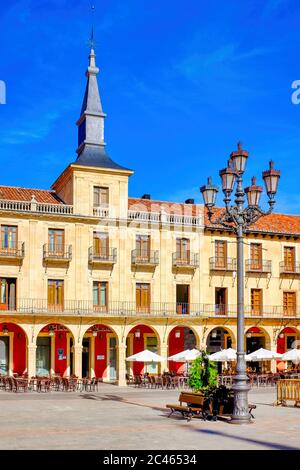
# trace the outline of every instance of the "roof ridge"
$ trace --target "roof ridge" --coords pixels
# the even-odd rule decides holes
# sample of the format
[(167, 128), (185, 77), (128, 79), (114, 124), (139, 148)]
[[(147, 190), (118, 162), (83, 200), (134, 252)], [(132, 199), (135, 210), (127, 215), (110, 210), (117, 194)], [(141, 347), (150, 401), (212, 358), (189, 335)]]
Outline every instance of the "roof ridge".
[(202, 204), (190, 203), (171, 201), (166, 201), (158, 199), (143, 199), (142, 197), (138, 197), (128, 196), (128, 199), (133, 199), (145, 201), (150, 202), (156, 202), (172, 204), (181, 204), (189, 206), (201, 206)]
[(54, 193), (56, 194), (56, 191), (52, 189), (35, 188), (20, 186), (2, 185), (0, 185), (0, 188), (8, 188), (19, 189), (23, 189), (37, 191), (44, 191)]

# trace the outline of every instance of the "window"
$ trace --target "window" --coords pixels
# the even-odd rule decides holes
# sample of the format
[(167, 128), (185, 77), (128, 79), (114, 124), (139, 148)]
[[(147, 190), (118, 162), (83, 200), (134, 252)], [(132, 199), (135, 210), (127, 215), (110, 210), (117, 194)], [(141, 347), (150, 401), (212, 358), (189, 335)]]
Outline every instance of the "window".
[(283, 292), (283, 311), (284, 315), (288, 316), (295, 315), (296, 313), (296, 292)]
[(289, 247), (285, 246), (284, 249), (284, 266), (286, 271), (291, 271), (292, 273), (295, 269), (295, 247)]
[(64, 299), (64, 281), (62, 280), (48, 280), (48, 308), (51, 309), (57, 310), (61, 310), (63, 309)]
[(252, 315), (261, 315), (262, 313), (262, 289), (251, 289), (251, 311)]
[(97, 281), (93, 282), (93, 305), (95, 310), (105, 310), (107, 309), (108, 301), (108, 283), (106, 282), (102, 282)]
[(49, 229), (48, 232), (48, 249), (49, 255), (63, 255), (64, 251), (64, 230), (62, 229)]
[(190, 240), (185, 238), (177, 238), (176, 241), (176, 258), (178, 261), (182, 261), (189, 262), (190, 256)]
[(216, 315), (225, 315), (227, 312), (227, 288), (216, 288), (215, 291), (215, 311)]
[(108, 258), (109, 254), (109, 237), (108, 233), (100, 232), (94, 232), (93, 235), (93, 241), (94, 255), (105, 259)]
[(258, 243), (251, 243), (250, 246), (250, 255), (251, 259), (250, 261), (251, 269), (254, 270), (261, 270), (262, 268), (262, 244)]
[(150, 284), (145, 284), (140, 283), (136, 284), (136, 310), (140, 312), (149, 312), (150, 308)]
[(12, 250), (16, 250), (17, 246), (17, 226), (1, 225), (1, 247), (2, 251), (3, 249), (7, 251)]
[(224, 268), (226, 267), (227, 249), (227, 242), (222, 240), (216, 240), (215, 243), (215, 264), (216, 268)]
[(183, 285), (177, 284), (176, 287), (176, 310), (178, 314), (188, 314), (189, 312), (189, 306), (190, 290), (190, 286), (188, 285)]
[(109, 201), (109, 192), (108, 188), (95, 186), (94, 188), (93, 203), (94, 207), (100, 207), (100, 206), (104, 207), (108, 207)]
[(137, 235), (136, 238), (136, 257), (141, 260), (141, 259), (146, 261), (150, 259), (150, 236), (148, 235)]

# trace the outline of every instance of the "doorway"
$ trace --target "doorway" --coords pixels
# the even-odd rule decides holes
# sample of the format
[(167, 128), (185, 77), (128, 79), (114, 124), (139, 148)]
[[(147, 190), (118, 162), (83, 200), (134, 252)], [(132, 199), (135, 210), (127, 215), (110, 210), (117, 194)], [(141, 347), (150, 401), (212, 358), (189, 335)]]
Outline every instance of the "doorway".
[(227, 311), (227, 288), (217, 288), (219, 287), (215, 288), (215, 314), (218, 315), (226, 315)]
[(84, 338), (83, 340), (82, 359), (82, 377), (89, 377), (90, 371), (90, 338)]
[[(247, 337), (246, 335), (246, 353), (249, 354), (261, 348), (265, 348), (265, 337), (263, 336), (253, 336)], [(260, 362), (252, 361), (248, 363), (252, 369), (256, 371), (257, 372), (261, 370), (262, 363)]]
[(43, 337), (43, 336), (37, 338), (36, 361), (36, 375), (39, 376), (45, 376), (50, 374), (51, 362), (51, 338), (49, 337)]
[(109, 352), (108, 365), (109, 371), (108, 369), (109, 374), (108, 375), (109, 381), (116, 381), (117, 379), (117, 350), (116, 352), (117, 341), (116, 337), (110, 337), (109, 340)]
[(8, 374), (9, 366), (9, 337), (7, 336), (0, 336), (0, 374), (6, 375)]
[(177, 313), (180, 314), (188, 314), (189, 312), (189, 299), (190, 295), (189, 289), (190, 285), (183, 285), (177, 284), (176, 287), (176, 305)]
[[(158, 341), (156, 336), (154, 335), (150, 335), (146, 337), (146, 349), (156, 354), (158, 353)], [(144, 365), (144, 369), (145, 373), (153, 374), (157, 374), (158, 372), (158, 363), (150, 362), (152, 363), (145, 363)]]

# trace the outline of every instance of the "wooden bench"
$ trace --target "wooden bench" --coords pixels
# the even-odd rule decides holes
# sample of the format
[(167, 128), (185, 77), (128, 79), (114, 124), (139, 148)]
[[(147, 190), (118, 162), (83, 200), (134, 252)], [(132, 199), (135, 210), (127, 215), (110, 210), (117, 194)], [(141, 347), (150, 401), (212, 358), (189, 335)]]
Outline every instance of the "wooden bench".
[[(181, 413), (183, 417), (190, 421), (193, 416), (201, 417), (205, 420), (207, 419), (208, 415), (212, 415), (213, 420), (217, 420), (217, 417), (230, 417), (232, 413), (224, 413), (224, 405), (220, 404), (218, 411), (217, 410), (216, 415), (211, 402), (201, 394), (199, 394), (188, 392), (181, 392), (179, 396), (179, 404), (167, 404), (166, 407), (171, 410), (169, 417), (175, 412)], [(248, 407), (250, 416), (254, 419), (254, 415), (252, 414), (252, 410), (257, 408), (255, 404), (249, 404)], [(233, 397), (229, 397), (231, 398), (231, 403), (229, 403), (229, 407), (233, 410)], [(183, 405), (184, 402), (187, 405)]]
[[(181, 392), (179, 396), (179, 404), (167, 404), (166, 408), (170, 409), (171, 411), (168, 417), (169, 417), (175, 412), (181, 413), (183, 417), (187, 419), (187, 422), (191, 420), (193, 416), (202, 417), (205, 421), (209, 413), (205, 410), (205, 406), (206, 400), (204, 395), (185, 392)], [(184, 402), (187, 405), (183, 405)]]

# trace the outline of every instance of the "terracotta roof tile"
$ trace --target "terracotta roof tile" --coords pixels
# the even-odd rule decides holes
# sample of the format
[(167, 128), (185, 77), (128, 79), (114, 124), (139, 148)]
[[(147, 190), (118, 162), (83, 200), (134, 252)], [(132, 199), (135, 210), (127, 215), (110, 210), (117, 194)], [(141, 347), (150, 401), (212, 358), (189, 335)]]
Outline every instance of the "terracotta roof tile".
[[(166, 201), (150, 200), (139, 198), (128, 198), (128, 206), (130, 210), (136, 210), (148, 212), (159, 212), (162, 210), (169, 214), (184, 215), (201, 215), (203, 210), (203, 206), (198, 204), (188, 204)], [(281, 214), (273, 213), (260, 219), (250, 227), (250, 230), (266, 233), (293, 235), (300, 235), (300, 216), (296, 215)], [(38, 203), (64, 204), (64, 202), (58, 197), (54, 191), (48, 190), (17, 187), (0, 186), (0, 199), (19, 201), (30, 201), (33, 195)], [(218, 228), (218, 226), (210, 224), (207, 215), (207, 211), (205, 211), (205, 224), (206, 228)], [(214, 212), (216, 218), (220, 215), (224, 209), (220, 208), (216, 208)]]
[(155, 200), (151, 200), (139, 198), (128, 198), (128, 206), (130, 210), (138, 210), (148, 212), (159, 212), (163, 209), (167, 214), (186, 215), (199, 215), (199, 210), (200, 212), (203, 210), (202, 206), (194, 204), (188, 204), (173, 202)]
[[(281, 214), (273, 213), (262, 217), (248, 228), (251, 233), (251, 230), (266, 233), (278, 234), (295, 235), (300, 235), (300, 216), (296, 215)], [(205, 226), (208, 228), (216, 228), (217, 226), (210, 223), (207, 215), (207, 211), (205, 211)], [(216, 208), (214, 212), (214, 219), (220, 216), (224, 209), (220, 208)]]
[[(266, 233), (292, 235), (300, 235), (300, 216), (295, 215), (281, 214), (274, 213), (263, 217), (250, 227), (250, 230)], [(191, 215), (201, 215), (203, 210), (203, 206), (198, 204), (191, 204), (175, 203), (164, 201), (150, 200), (138, 198), (129, 198), (128, 202), (129, 208), (143, 211), (159, 212), (163, 208), (167, 213)], [(222, 228), (222, 226), (213, 225), (209, 222), (206, 209), (205, 211), (204, 218), (205, 228)], [(220, 216), (224, 209), (216, 207), (214, 211), (214, 219)]]
[(63, 202), (54, 192), (49, 190), (35, 189), (16, 187), (0, 186), (0, 199), (18, 201), (31, 201), (33, 195), (38, 203), (63, 204)]

